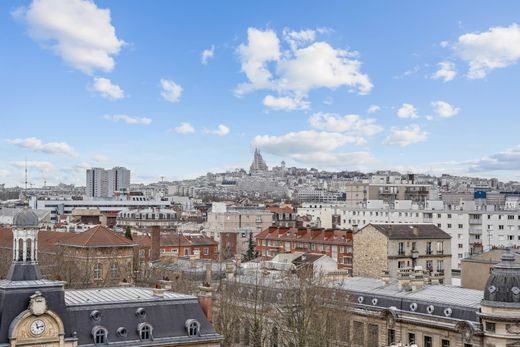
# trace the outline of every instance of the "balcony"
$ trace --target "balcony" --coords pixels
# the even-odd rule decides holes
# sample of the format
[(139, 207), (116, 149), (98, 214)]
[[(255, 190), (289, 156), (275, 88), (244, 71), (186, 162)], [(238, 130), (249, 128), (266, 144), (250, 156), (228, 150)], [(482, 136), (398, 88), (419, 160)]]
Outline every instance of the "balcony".
[(444, 253), (444, 251), (442, 250), (437, 250), (436, 254), (437, 252), (437, 255), (443, 255)]
[(413, 259), (417, 259), (419, 256), (419, 252), (416, 250), (412, 250), (411, 253), (411, 255)]

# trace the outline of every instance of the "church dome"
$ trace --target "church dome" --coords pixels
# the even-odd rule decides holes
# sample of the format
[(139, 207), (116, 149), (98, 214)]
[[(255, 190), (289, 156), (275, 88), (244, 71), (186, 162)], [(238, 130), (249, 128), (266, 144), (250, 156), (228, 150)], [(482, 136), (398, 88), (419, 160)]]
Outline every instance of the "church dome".
[(14, 215), (13, 220), (13, 227), (20, 228), (37, 228), (39, 225), (39, 221), (38, 217), (34, 211), (28, 208), (24, 208), (19, 212)]
[(515, 256), (510, 250), (502, 256), (502, 260), (499, 264), (495, 265), (485, 287), (484, 296), (484, 300), (488, 301), (488, 304), (499, 303), (502, 305), (506, 303), (520, 303), (520, 264), (515, 263)]

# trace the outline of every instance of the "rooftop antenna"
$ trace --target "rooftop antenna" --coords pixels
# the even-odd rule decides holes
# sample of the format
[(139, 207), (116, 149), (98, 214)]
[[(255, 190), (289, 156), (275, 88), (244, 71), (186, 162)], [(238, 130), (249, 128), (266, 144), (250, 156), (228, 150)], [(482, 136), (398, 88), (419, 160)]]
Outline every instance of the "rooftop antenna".
[(161, 182), (165, 182), (164, 181), (165, 176), (160, 176), (161, 180)]

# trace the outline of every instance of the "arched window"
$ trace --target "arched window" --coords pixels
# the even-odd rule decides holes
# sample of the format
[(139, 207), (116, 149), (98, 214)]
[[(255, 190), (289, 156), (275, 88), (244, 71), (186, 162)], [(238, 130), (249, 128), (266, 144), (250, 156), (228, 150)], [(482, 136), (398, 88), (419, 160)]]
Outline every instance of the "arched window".
[(142, 341), (147, 341), (152, 340), (152, 327), (150, 324), (146, 323), (140, 323), (138, 326), (138, 330), (139, 336)]
[(190, 319), (186, 321), (185, 326), (187, 330), (189, 336), (198, 336), (200, 331), (200, 324), (197, 320), (191, 319)]
[(92, 330), (92, 334), (94, 341), (95, 344), (98, 345), (103, 344), (107, 344), (108, 342), (108, 333), (107, 329), (101, 326), (95, 326)]
[(111, 275), (113, 279), (115, 279), (119, 277), (119, 267), (117, 262), (113, 262), (111, 265)]
[(102, 264), (100, 263), (96, 263), (94, 267), (94, 279), (96, 280), (100, 280), (102, 277)]

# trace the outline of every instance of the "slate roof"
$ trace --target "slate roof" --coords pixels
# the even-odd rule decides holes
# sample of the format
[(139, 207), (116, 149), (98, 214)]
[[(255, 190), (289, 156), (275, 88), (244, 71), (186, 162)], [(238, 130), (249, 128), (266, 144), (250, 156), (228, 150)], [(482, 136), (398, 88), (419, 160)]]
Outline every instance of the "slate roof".
[(371, 225), (390, 239), (451, 239), (451, 236), (433, 224), (370, 224), (357, 231), (359, 232)]

